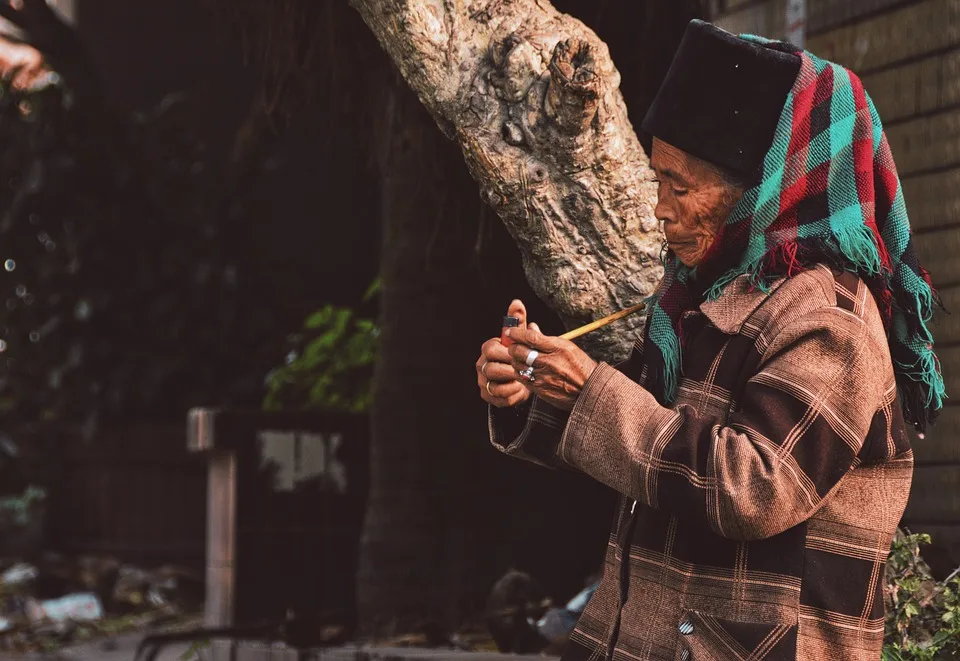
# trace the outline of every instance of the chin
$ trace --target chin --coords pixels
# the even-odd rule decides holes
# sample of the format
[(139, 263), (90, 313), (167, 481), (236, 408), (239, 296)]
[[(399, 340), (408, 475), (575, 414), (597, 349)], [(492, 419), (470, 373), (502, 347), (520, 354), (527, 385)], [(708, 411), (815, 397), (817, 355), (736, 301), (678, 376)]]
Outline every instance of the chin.
[(700, 261), (699, 257), (693, 257), (676, 253), (675, 253), (678, 260), (685, 266), (689, 268), (695, 268)]

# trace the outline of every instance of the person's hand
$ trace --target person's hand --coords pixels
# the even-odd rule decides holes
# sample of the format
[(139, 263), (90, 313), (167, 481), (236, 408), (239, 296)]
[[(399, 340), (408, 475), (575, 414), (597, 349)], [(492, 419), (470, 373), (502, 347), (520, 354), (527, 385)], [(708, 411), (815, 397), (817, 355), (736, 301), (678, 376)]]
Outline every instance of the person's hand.
[[(518, 376), (512, 365), (511, 358), (508, 348), (502, 345), (498, 336), (489, 340), (483, 344), (480, 357), (476, 363), (477, 380), (482, 400), (499, 408), (512, 407), (525, 402), (531, 396), (531, 392), (525, 383), (518, 380)], [(517, 317), (520, 321), (519, 328), (527, 329), (526, 309), (521, 300), (514, 300), (508, 308), (507, 315)]]
[[(597, 366), (597, 362), (571, 341), (543, 335), (536, 327), (508, 329), (507, 335), (515, 342), (509, 349), (514, 372), (538, 397), (558, 408), (568, 411), (572, 409), (584, 385)], [(532, 363), (532, 380), (520, 374), (530, 374), (528, 360), (532, 351), (538, 352)]]
[(11, 87), (16, 90), (23, 91), (40, 86), (44, 81), (49, 79), (50, 72), (41, 53), (29, 45), (14, 43), (0, 37), (0, 77), (8, 80)]

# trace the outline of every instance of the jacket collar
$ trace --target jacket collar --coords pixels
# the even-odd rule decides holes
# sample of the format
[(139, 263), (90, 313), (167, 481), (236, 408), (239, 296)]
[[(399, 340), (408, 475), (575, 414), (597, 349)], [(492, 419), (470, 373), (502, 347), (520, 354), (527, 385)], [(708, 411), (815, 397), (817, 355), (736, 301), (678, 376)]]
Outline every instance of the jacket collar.
[[(787, 278), (781, 278), (773, 282), (767, 292), (763, 292), (751, 285), (748, 275), (740, 275), (724, 288), (720, 296), (713, 301), (706, 301), (699, 306), (699, 310), (717, 329), (727, 334), (736, 334), (740, 332), (744, 323), (757, 309), (764, 302), (782, 285), (786, 282)], [(830, 268), (822, 264), (818, 264), (804, 272), (805, 276), (814, 278), (829, 296), (833, 296), (835, 276)]]
[(744, 323), (784, 280), (779, 280), (773, 283), (769, 290), (765, 292), (758, 289), (751, 284), (747, 275), (740, 275), (724, 288), (720, 296), (713, 300), (706, 301), (699, 306), (700, 312), (720, 331), (727, 334), (735, 334), (739, 333)]

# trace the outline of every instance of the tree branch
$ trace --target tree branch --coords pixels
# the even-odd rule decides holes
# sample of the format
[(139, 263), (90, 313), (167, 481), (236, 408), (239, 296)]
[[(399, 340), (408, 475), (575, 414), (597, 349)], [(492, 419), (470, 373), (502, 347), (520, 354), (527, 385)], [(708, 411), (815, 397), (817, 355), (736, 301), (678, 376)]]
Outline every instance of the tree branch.
[[(556, 11), (546, 0), (350, 0), (446, 134), (457, 141), (486, 201), (496, 210), (521, 249), (526, 275), (537, 292), (571, 327), (634, 304), (652, 292), (662, 273), (659, 256), (662, 239), (653, 214), (656, 190), (649, 164), (632, 128), (619, 87), (620, 78), (605, 44), (580, 21)], [(625, 356), (643, 325), (639, 314), (585, 339), (585, 346), (596, 355), (611, 359)]]

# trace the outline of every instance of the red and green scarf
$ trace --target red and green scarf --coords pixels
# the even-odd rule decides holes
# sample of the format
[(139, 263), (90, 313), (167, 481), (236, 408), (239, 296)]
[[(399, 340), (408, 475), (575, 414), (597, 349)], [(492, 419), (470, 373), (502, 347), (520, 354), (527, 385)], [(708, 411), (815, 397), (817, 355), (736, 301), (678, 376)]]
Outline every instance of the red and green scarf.
[(684, 312), (721, 295), (725, 286), (738, 276), (747, 275), (758, 289), (766, 290), (774, 280), (794, 275), (819, 263), (858, 274), (871, 289), (885, 321), (905, 420), (923, 432), (942, 406), (945, 390), (928, 323), (938, 300), (926, 271), (920, 266), (912, 244), (910, 227), (897, 170), (877, 112), (858, 77), (847, 69), (789, 45), (743, 34), (743, 39), (801, 56), (802, 65), (777, 125), (773, 145), (764, 158), (758, 184), (746, 190), (704, 260), (693, 270), (682, 265), (670, 251), (664, 257), (665, 275), (657, 293), (649, 300), (644, 361), (648, 369), (648, 385), (663, 405), (673, 403), (682, 371), (683, 334), (681, 320)]

